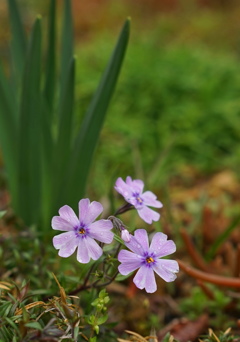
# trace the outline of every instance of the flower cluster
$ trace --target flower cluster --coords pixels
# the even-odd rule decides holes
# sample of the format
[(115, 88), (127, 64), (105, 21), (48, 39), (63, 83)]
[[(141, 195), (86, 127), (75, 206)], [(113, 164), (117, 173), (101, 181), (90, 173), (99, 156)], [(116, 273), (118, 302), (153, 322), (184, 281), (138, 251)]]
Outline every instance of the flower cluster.
[[(155, 233), (152, 238), (150, 245), (146, 229), (137, 229), (133, 236), (120, 219), (115, 216), (109, 216), (108, 219), (101, 219), (97, 220), (103, 210), (101, 203), (87, 199), (81, 199), (79, 202), (79, 216), (76, 215), (72, 208), (66, 205), (59, 209), (59, 216), (54, 216), (52, 220), (52, 229), (65, 232), (53, 237), (53, 243), (54, 247), (59, 250), (58, 255), (65, 258), (71, 256), (77, 248), (77, 260), (81, 263), (87, 264), (91, 259), (96, 260), (102, 256), (103, 252), (102, 248), (104, 244), (109, 244), (113, 241), (114, 235), (112, 231), (113, 226), (120, 232), (123, 243), (130, 250), (122, 249), (117, 256), (120, 263), (118, 267), (119, 272), (123, 275), (127, 275), (137, 270), (133, 280), (136, 286), (141, 289), (145, 288), (146, 292), (151, 293), (155, 292), (157, 288), (154, 272), (167, 282), (174, 281), (179, 270), (178, 263), (174, 260), (161, 259), (175, 252), (177, 247), (172, 240), (167, 240), (167, 235), (160, 232)], [(161, 208), (162, 204), (151, 191), (143, 192), (144, 184), (141, 180), (133, 180), (128, 176), (125, 183), (121, 177), (117, 179), (115, 186), (116, 191), (122, 195), (127, 203), (122, 209), (117, 211), (117, 214), (123, 212), (132, 208), (136, 209), (139, 215), (145, 222), (150, 224), (154, 221), (158, 221), (161, 215), (148, 207)]]

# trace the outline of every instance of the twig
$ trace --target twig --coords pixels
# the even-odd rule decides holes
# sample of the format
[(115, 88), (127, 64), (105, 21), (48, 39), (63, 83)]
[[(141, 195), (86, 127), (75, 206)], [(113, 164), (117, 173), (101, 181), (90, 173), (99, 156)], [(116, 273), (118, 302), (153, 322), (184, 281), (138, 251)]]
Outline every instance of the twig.
[(209, 272), (209, 268), (207, 264), (205, 262), (201, 255), (197, 252), (196, 248), (190, 238), (185, 229), (181, 228), (183, 229), (180, 229), (180, 233), (182, 237), (189, 254), (192, 259), (195, 263), (202, 271)]
[(240, 278), (230, 277), (225, 277), (217, 275), (209, 274), (205, 272), (197, 270), (192, 267), (189, 266), (182, 261), (181, 260), (177, 260), (181, 269), (187, 274), (197, 279), (198, 279), (211, 283), (223, 286), (238, 288), (240, 288)]
[(240, 277), (240, 242), (237, 246), (236, 260), (236, 264), (234, 274), (236, 277)]

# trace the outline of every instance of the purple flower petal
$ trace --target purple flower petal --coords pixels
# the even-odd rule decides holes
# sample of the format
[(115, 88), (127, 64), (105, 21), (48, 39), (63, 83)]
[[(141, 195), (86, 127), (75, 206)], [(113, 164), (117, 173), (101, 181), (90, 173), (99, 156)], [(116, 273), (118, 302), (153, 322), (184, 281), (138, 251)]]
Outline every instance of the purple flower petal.
[[(136, 240), (135, 234), (134, 236), (132, 236), (129, 242), (125, 242), (125, 245), (132, 251), (137, 254), (141, 256), (143, 256), (145, 251), (147, 250), (142, 246), (141, 241), (140, 242), (137, 238)], [(136, 234), (136, 230), (135, 233)]]
[(72, 224), (66, 221), (66, 220), (59, 216), (54, 216), (52, 219), (51, 225), (54, 230), (66, 231), (70, 231), (74, 229), (73, 228)]
[(53, 238), (53, 244), (56, 249), (59, 249), (59, 256), (64, 257), (68, 257), (74, 253), (76, 249), (77, 245), (77, 241), (75, 237), (75, 233), (73, 232), (67, 232), (58, 235)]
[(78, 243), (77, 258), (78, 262), (83, 263), (88, 263), (90, 260), (90, 256), (89, 256), (87, 247), (85, 239), (79, 239)]
[(132, 196), (132, 194), (131, 190), (128, 185), (124, 182), (122, 178), (119, 177), (116, 182), (114, 187), (118, 193), (119, 192), (124, 198), (128, 198)]
[(59, 249), (66, 244), (68, 244), (74, 237), (75, 239), (75, 233), (72, 231), (68, 232), (66, 232), (58, 235), (54, 237), (53, 238), (53, 244), (56, 249)]
[(151, 191), (148, 191), (144, 192), (141, 196), (141, 197), (144, 201), (144, 204), (148, 206), (159, 208), (161, 208), (163, 206), (161, 202), (157, 200), (157, 196), (153, 193)]
[(151, 293), (155, 292), (157, 289), (156, 282), (153, 270), (151, 267), (143, 266), (138, 270), (138, 271), (135, 276), (133, 280), (133, 281), (137, 287), (141, 289), (145, 288), (146, 290), (146, 292)]
[(89, 256), (94, 260), (96, 260), (100, 258), (103, 252), (102, 248), (99, 246), (95, 240), (89, 237), (88, 236), (85, 240), (85, 241), (88, 251)]
[(151, 224), (153, 220), (154, 221), (158, 221), (160, 217), (160, 214), (151, 209), (146, 206), (145, 206), (138, 210), (137, 210), (139, 215), (146, 223)]
[(144, 252), (147, 252), (149, 248), (149, 242), (148, 235), (145, 229), (138, 229), (134, 232), (134, 236), (139, 243), (140, 243), (144, 250)]
[(131, 252), (125, 250), (121, 250), (119, 254), (118, 255), (118, 259), (122, 264), (118, 266), (119, 271), (122, 275), (126, 275), (132, 272), (141, 266), (141, 258), (135, 254)]
[(80, 222), (84, 223), (86, 226), (93, 222), (102, 212), (103, 210), (101, 203), (94, 201), (90, 203), (89, 199), (83, 199), (79, 201), (79, 218)]
[(79, 221), (75, 213), (72, 208), (67, 205), (65, 205), (59, 209), (59, 214), (61, 217), (72, 225), (72, 227), (75, 227), (79, 225)]
[(153, 269), (161, 278), (167, 282), (171, 282), (175, 280), (176, 278), (176, 274), (179, 270), (179, 268), (178, 263), (174, 260), (158, 259), (154, 265), (153, 264)]
[[(159, 246), (160, 247), (156, 249), (158, 250), (155, 250), (156, 254), (155, 252), (156, 257), (160, 258), (171, 254), (175, 252), (176, 251), (176, 247), (175, 243), (171, 240), (168, 240), (163, 244)], [(152, 251), (151, 247), (150, 250)]]
[(161, 251), (162, 246), (166, 243), (167, 239), (167, 235), (161, 232), (156, 232), (153, 237), (150, 245), (150, 249), (149, 249), (152, 253), (153, 251), (156, 256), (158, 252)]
[(128, 176), (126, 180), (126, 183), (132, 188), (135, 193), (143, 194), (142, 193), (144, 187), (144, 184), (142, 180), (132, 180), (131, 177)]
[(79, 239), (78, 249), (77, 256), (77, 260), (81, 263), (88, 263), (90, 260), (91, 257), (94, 261), (95, 260), (99, 259), (103, 252), (101, 247), (96, 243), (96, 241), (91, 238), (87, 236), (87, 237), (83, 239)]
[(110, 230), (114, 227), (113, 226), (112, 221), (108, 220), (101, 219), (89, 225), (89, 236), (101, 242), (107, 243), (111, 243), (113, 239), (114, 235)]

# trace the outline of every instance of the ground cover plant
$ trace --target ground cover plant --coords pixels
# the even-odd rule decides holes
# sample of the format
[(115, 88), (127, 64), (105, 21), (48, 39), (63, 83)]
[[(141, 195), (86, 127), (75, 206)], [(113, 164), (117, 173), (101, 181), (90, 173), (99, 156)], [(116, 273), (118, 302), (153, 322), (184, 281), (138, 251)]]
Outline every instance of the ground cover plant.
[[(29, 47), (27, 65), (33, 72), (29, 78), (29, 72), (21, 74), (21, 68), (3, 70), (1, 81), (1, 144), (4, 163), (1, 192), (0, 231), (0, 341), (155, 341), (239, 341), (239, 297), (240, 279), (239, 217), (240, 184), (235, 172), (238, 168), (239, 152), (239, 86), (238, 63), (234, 57), (222, 54), (218, 55), (199, 47), (192, 49), (177, 44), (160, 49), (159, 32), (148, 34), (132, 42), (116, 94), (105, 123), (93, 162), (93, 169), (89, 168), (97, 140), (120, 68), (128, 40), (130, 22), (127, 20), (119, 37), (115, 51), (92, 103), (91, 99), (112, 49), (110, 42), (116, 39), (109, 34), (81, 50), (76, 72), (77, 87), (74, 82), (76, 57), (72, 58), (73, 50), (70, 1), (65, 0), (62, 46), (68, 51), (60, 64), (53, 50), (54, 42), (55, 1), (51, 1), (50, 14), (49, 48), (44, 51), (46, 64), (39, 59), (41, 21), (39, 17), (35, 23)], [(10, 14), (13, 26), (13, 53), (16, 63), (25, 62), (18, 43), (26, 38), (15, 1), (9, 0)], [(35, 114), (48, 114), (52, 118), (42, 122), (39, 154), (33, 156), (30, 149), (31, 136), (27, 136)], [(23, 174), (28, 174), (40, 164), (31, 165), (40, 155), (42, 159), (41, 169), (36, 174), (35, 183), (42, 182), (44, 196), (35, 198), (33, 184), (20, 183)], [(52, 134), (54, 159), (44, 159), (50, 150), (49, 140), (44, 140)], [(18, 133), (15, 138), (11, 113), (23, 115), (15, 124)], [(63, 77), (65, 62), (69, 65), (68, 76)], [(7, 152), (16, 151), (20, 154), (17, 159)], [(38, 216), (21, 208), (39, 211)], [(35, 71), (36, 61), (42, 66)], [(30, 127), (20, 127), (26, 121)], [(70, 116), (74, 123), (68, 127)], [(38, 75), (45, 75), (40, 83)], [(42, 104), (35, 110), (35, 103)], [(70, 183), (65, 181), (71, 175)]]

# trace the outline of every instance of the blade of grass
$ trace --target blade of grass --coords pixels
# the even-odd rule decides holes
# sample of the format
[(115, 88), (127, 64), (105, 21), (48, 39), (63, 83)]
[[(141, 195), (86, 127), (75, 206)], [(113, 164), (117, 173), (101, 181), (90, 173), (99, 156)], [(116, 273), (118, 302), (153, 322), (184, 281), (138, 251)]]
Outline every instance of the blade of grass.
[(70, 0), (65, 0), (64, 5), (64, 11), (63, 26), (62, 30), (61, 51), (61, 58), (60, 79), (60, 100), (61, 102), (61, 97), (65, 88), (66, 80), (68, 73), (68, 71), (69, 63), (73, 56), (73, 28), (72, 19), (71, 8), (71, 4)]
[(65, 200), (67, 200), (70, 205), (75, 206), (79, 199), (84, 195), (87, 178), (89, 171), (92, 158), (104, 120), (106, 112), (112, 96), (118, 77), (124, 57), (129, 38), (130, 28), (130, 20), (128, 19), (125, 23), (120, 34), (117, 44), (110, 60), (106, 68), (96, 92), (85, 115), (81, 128), (77, 136), (74, 144), (70, 162), (69, 163), (69, 170), (65, 188), (66, 196)]
[(10, 21), (11, 26), (12, 40), (11, 47), (12, 51), (11, 55), (13, 59), (12, 61), (13, 65), (13, 78), (16, 84), (21, 80), (22, 75), (23, 71), (26, 52), (26, 39), (23, 24), (22, 24), (17, 4), (15, 0), (8, 0), (8, 4)]
[(46, 63), (46, 76), (44, 90), (44, 95), (49, 108), (49, 120), (51, 123), (51, 120), (53, 112), (53, 108), (55, 88), (55, 71), (56, 67), (55, 58), (56, 33), (55, 25), (56, 19), (56, 0), (51, 0), (49, 11), (49, 18), (48, 41), (48, 45)]
[(57, 141), (54, 156), (54, 167), (53, 188), (53, 192), (56, 197), (54, 204), (57, 209), (58, 206), (58, 201), (61, 197), (62, 187), (64, 187), (63, 183), (67, 168), (69, 158), (70, 154), (72, 135), (72, 124), (74, 101), (74, 91), (75, 69), (75, 64), (77, 58), (73, 57), (68, 66), (68, 72), (66, 75), (63, 91), (62, 97), (60, 98), (59, 109), (59, 125)]
[(37, 221), (40, 209), (41, 199), (41, 152), (40, 147), (41, 129), (40, 100), (40, 77), (41, 55), (41, 28), (40, 24), (41, 18), (38, 16), (33, 27), (27, 55), (24, 73), (21, 98), (20, 119), (19, 146), (19, 195), (18, 199), (19, 203), (19, 215), (24, 219), (26, 224), (31, 224)]
[(212, 260), (217, 251), (220, 247), (228, 238), (234, 229), (239, 226), (240, 220), (240, 216), (237, 216), (231, 223), (225, 231), (221, 234), (220, 234), (212, 245), (208, 252), (206, 254), (206, 260)]
[(8, 176), (8, 180), (13, 201), (16, 197), (17, 192), (16, 171), (16, 155), (17, 157), (16, 148), (16, 140), (17, 132), (15, 116), (15, 105), (14, 96), (12, 96), (11, 90), (8, 83), (0, 65), (0, 141), (4, 159), (4, 163), (7, 171)]

